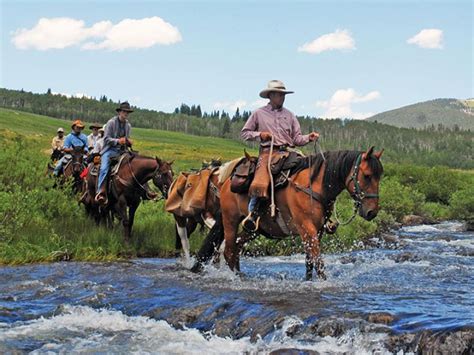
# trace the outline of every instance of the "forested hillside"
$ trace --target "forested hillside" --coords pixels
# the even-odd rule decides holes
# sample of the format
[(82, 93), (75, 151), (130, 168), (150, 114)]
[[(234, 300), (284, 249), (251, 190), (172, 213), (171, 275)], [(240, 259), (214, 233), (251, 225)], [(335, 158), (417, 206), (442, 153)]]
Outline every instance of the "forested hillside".
[[(431, 166), (443, 165), (455, 168), (474, 168), (474, 133), (468, 130), (445, 127), (441, 125), (431, 126), (424, 129), (400, 128), (377, 122), (333, 119), (329, 120), (306, 117), (299, 117), (303, 132), (306, 133), (314, 129), (321, 133), (321, 144), (324, 150), (345, 149), (364, 149), (371, 145), (385, 148), (385, 155), (390, 161), (419, 164)], [(183, 104), (172, 113), (167, 113), (137, 108), (131, 117), (132, 126), (180, 132), (202, 136), (210, 136), (239, 139), (239, 133), (249, 114), (248, 112), (230, 114), (223, 112), (203, 113), (199, 105), (188, 106)], [(90, 122), (105, 122), (114, 114), (117, 103), (103, 96), (99, 100), (88, 98), (72, 98), (48, 93), (44, 94), (35, 94), (22, 91), (0, 89), (0, 106), (70, 120), (77, 118)]]
[(441, 125), (455, 129), (467, 129), (474, 130), (474, 111), (472, 107), (473, 100), (441, 99), (437, 99), (419, 103), (380, 113), (368, 118), (369, 121), (375, 121), (392, 125), (399, 127), (422, 128)]

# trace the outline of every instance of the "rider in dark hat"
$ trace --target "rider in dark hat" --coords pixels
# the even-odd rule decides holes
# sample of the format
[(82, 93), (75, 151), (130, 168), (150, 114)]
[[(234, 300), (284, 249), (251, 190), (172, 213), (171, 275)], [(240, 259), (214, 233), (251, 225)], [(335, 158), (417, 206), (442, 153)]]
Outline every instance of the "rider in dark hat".
[(117, 115), (108, 121), (105, 127), (103, 147), (101, 151), (101, 163), (98, 182), (98, 192), (95, 198), (96, 201), (102, 204), (106, 204), (107, 197), (105, 180), (109, 171), (110, 163), (110, 159), (114, 157), (118, 157), (125, 147), (132, 145), (132, 141), (128, 138), (130, 137), (131, 125), (128, 120), (128, 116), (133, 110), (128, 102), (122, 102), (118, 108), (116, 108)]

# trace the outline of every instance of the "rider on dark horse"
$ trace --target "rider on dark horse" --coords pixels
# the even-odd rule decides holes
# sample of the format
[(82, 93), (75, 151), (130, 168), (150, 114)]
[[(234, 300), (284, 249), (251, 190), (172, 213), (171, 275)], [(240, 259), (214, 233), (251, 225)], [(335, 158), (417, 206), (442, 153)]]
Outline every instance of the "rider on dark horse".
[(62, 128), (58, 128), (57, 131), (57, 135), (52, 139), (51, 146), (52, 149), (51, 154), (51, 160), (54, 164), (58, 160), (63, 156), (64, 138), (64, 129)]
[(64, 142), (64, 146), (63, 150), (65, 154), (58, 162), (54, 170), (53, 175), (57, 177), (62, 171), (65, 164), (72, 158), (70, 153), (72, 153), (75, 147), (82, 147), (85, 154), (88, 150), (87, 143), (87, 136), (82, 133), (83, 128), (84, 130), (84, 125), (81, 120), (75, 120), (71, 126), (72, 132), (66, 136)]
[[(116, 109), (117, 115), (108, 121), (105, 127), (103, 146), (101, 152), (101, 163), (98, 182), (97, 193), (94, 200), (102, 205), (107, 203), (106, 179), (109, 172), (111, 158), (119, 157), (127, 148), (132, 146), (132, 142), (130, 138), (131, 126), (130, 122), (128, 120), (129, 115), (133, 110), (128, 102), (124, 102)], [(150, 195), (153, 199), (156, 195), (150, 191)]]
[(247, 140), (256, 140), (261, 142), (255, 176), (249, 190), (250, 197), (249, 206), (249, 215), (243, 220), (242, 224), (245, 229), (250, 232), (255, 232), (258, 228), (261, 201), (268, 198), (268, 191), (270, 180), (267, 166), (269, 157), (271, 141), (273, 136), (274, 151), (283, 151), (296, 146), (302, 146), (319, 139), (319, 133), (313, 132), (307, 135), (302, 135), (300, 125), (295, 115), (290, 111), (283, 107), (286, 95), (294, 92), (286, 90), (284, 83), (278, 80), (272, 80), (268, 83), (268, 87), (260, 92), (260, 97), (265, 98), (270, 100), (266, 106), (260, 108), (253, 112), (242, 129), (241, 134), (242, 139)]

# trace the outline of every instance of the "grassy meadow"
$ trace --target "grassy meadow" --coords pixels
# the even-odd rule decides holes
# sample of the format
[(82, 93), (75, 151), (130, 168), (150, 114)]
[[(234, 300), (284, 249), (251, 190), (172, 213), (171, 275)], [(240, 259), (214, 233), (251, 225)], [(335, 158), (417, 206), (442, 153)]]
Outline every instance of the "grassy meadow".
[[(12, 264), (64, 260), (115, 260), (138, 256), (173, 256), (175, 237), (173, 218), (163, 209), (163, 202), (144, 202), (137, 211), (133, 233), (133, 243), (129, 246), (123, 245), (121, 225), (112, 230), (97, 226), (85, 216), (82, 206), (78, 205), (76, 197), (65, 190), (52, 189), (53, 180), (45, 174), (49, 153), (50, 142), (58, 127), (63, 127), (67, 132), (71, 122), (38, 115), (4, 109), (0, 109), (0, 197), (0, 264)], [(438, 220), (451, 218), (474, 219), (474, 173), (467, 171), (452, 171), (442, 167), (422, 168), (408, 165), (401, 167), (387, 163), (385, 176), (381, 185), (381, 202), (382, 210), (374, 222), (365, 222), (358, 216), (352, 224), (340, 228), (336, 236), (325, 237), (322, 249), (327, 252), (345, 250), (356, 247), (360, 240), (388, 228), (408, 214), (417, 214), (432, 220)], [(212, 137), (198, 137), (175, 132), (132, 128), (133, 147), (142, 154), (175, 161), (174, 165), (175, 174), (181, 171), (200, 167), (203, 160), (220, 157), (224, 161), (243, 155), (244, 145), (236, 141)], [(302, 251), (298, 238), (277, 242), (259, 238), (249, 244), (246, 250), (251, 254), (285, 254)], [(338, 210), (344, 219), (350, 215), (352, 207), (348, 195), (344, 193), (338, 204)], [(191, 240), (191, 246), (194, 251), (199, 248), (203, 235), (197, 233)], [(133, 113), (130, 120), (133, 126)]]

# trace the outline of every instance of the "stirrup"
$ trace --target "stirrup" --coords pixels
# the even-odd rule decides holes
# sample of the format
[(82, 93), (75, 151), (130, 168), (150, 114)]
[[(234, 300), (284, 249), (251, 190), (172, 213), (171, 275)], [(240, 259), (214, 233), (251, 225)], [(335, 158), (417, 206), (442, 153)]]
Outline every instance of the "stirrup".
[(252, 213), (249, 213), (249, 214), (241, 223), (242, 226), (247, 232), (254, 233), (258, 230), (259, 226), (260, 216), (257, 216), (256, 220), (254, 221), (252, 218)]

